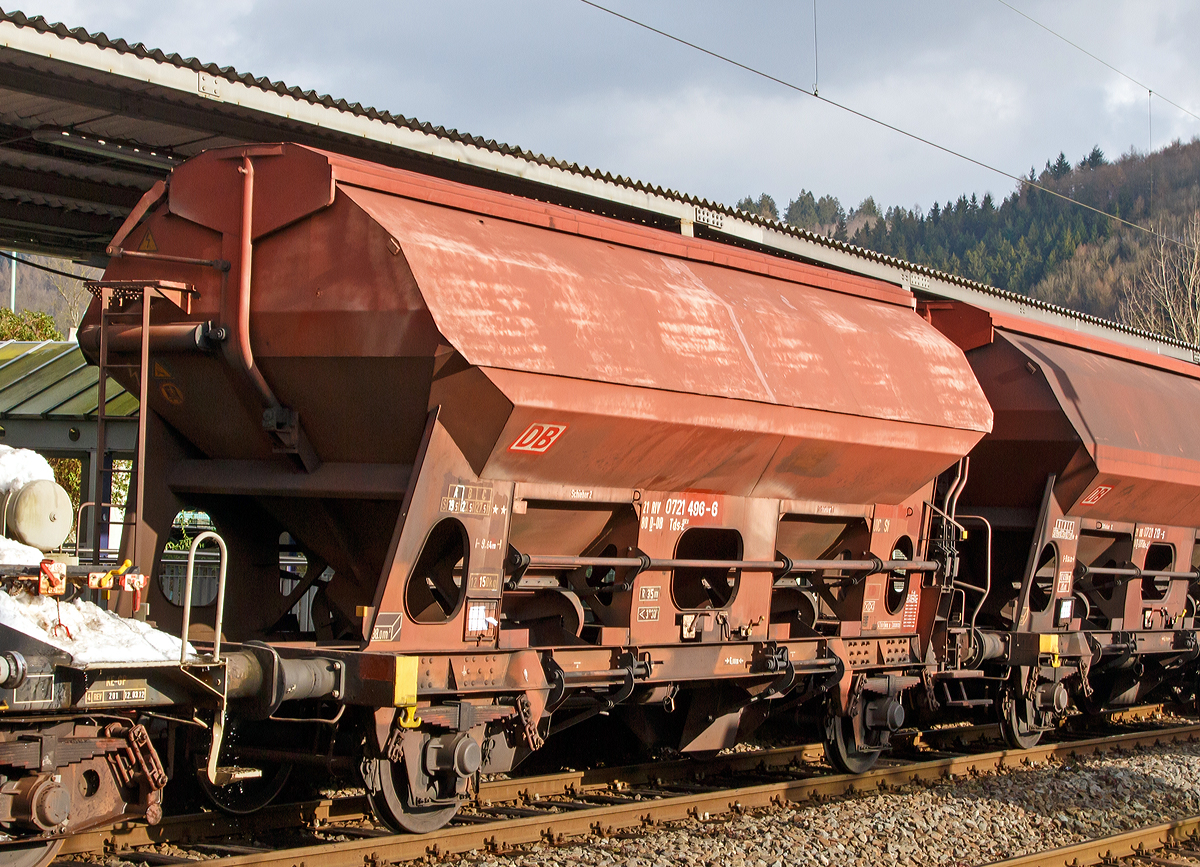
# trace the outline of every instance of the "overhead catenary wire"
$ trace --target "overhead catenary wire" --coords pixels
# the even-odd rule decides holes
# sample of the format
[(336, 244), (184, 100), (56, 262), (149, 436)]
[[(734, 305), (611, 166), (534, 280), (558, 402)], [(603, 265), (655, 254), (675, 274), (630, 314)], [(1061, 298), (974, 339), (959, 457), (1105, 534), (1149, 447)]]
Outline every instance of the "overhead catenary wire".
[(823, 96), (815, 92), (673, 34), (590, 0), (579, 0), (583, 4), (757, 76), (797, 92), (802, 93), (830, 106), (954, 157), (1109, 219), (1127, 227), (1189, 250), (1194, 249), (1182, 241), (1092, 206), (1038, 183), (1030, 178), (1016, 175), (900, 127)]
[(1153, 91), (1149, 85), (1143, 83), (1107, 61), (1084, 48), (1078, 44), (1043, 24), (1005, 0), (997, 0), (1003, 5), (1041, 29), (1096, 61), (1156, 97), (1195, 119), (1200, 120), (1200, 116), (1158, 92)]
[(30, 267), (50, 273), (71, 278), (82, 282), (92, 279), (92, 278), (56, 269), (25, 259), (20, 258), (14, 254), (0, 251), (0, 257), (7, 259), (13, 262), (19, 262), (23, 266)]

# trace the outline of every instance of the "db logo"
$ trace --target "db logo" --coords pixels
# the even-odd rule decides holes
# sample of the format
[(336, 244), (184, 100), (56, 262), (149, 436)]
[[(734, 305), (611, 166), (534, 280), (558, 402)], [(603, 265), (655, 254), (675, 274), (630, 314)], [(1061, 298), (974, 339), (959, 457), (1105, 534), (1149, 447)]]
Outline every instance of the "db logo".
[(566, 424), (532, 423), (510, 446), (509, 451), (540, 453), (546, 452), (549, 448), (566, 429)]
[(1100, 485), (1080, 502), (1084, 505), (1095, 505), (1108, 493), (1113, 489), (1112, 486)]

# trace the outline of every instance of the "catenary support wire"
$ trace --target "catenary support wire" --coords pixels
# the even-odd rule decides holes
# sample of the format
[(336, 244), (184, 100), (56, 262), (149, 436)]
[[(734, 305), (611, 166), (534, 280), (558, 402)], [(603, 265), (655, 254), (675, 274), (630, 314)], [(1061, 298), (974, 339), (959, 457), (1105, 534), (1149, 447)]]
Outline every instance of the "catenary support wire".
[(813, 0), (813, 25), (814, 47), (814, 73), (813, 96), (817, 95), (818, 91), (819, 77), (819, 60), (817, 18), (817, 0)]
[(27, 259), (19, 258), (16, 254), (0, 251), (0, 257), (7, 259), (14, 262), (18, 261), (24, 266), (30, 267), (50, 273), (71, 278), (82, 282), (93, 278), (91, 278), (52, 268), (31, 261)]
[(1150, 87), (1125, 72), (1033, 18), (1026, 13), (1004, 0), (997, 0), (1003, 5), (1041, 29), (1086, 55), (1139, 87), (1146, 90), (1163, 101), (1195, 119), (1200, 120), (1200, 116), (1161, 94), (1161, 92), (1153, 93)]
[(583, 4), (743, 70), (797, 92), (805, 94), (830, 106), (954, 157), (1084, 209), (1105, 217), (1119, 224), (1189, 250), (1195, 249), (1180, 240), (1163, 234), (1151, 228), (1137, 224), (1080, 201), (1036, 182), (1030, 178), (1014, 174), (844, 104), (819, 95), (813, 91), (709, 49), (590, 0), (579, 0)]

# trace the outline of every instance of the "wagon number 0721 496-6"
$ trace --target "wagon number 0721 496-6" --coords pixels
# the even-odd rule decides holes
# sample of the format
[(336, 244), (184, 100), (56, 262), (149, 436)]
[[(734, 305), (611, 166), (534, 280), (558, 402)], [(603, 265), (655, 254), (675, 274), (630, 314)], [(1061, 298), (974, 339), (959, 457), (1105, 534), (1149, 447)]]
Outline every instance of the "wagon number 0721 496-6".
[(676, 532), (686, 528), (693, 519), (716, 519), (720, 511), (720, 498), (699, 498), (669, 497), (660, 502), (652, 501), (647, 503), (642, 515), (643, 528), (649, 530), (664, 530), (664, 524), (671, 530)]
[(703, 500), (687, 500), (680, 498), (667, 498), (664, 503), (664, 514), (669, 517), (703, 517), (707, 516), (716, 517), (719, 509), (719, 503), (715, 499), (710, 502)]

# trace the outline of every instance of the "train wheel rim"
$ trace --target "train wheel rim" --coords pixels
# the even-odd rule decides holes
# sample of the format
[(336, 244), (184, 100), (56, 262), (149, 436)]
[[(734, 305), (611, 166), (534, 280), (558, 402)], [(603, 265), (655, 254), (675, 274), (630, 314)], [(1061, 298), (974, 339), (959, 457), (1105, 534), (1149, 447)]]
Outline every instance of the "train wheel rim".
[(393, 832), (422, 834), (437, 831), (449, 823), (458, 812), (458, 803), (416, 807), (409, 803), (406, 771), (402, 763), (394, 763), (382, 758), (371, 758), (364, 761), (363, 774), (369, 803), (376, 818)]
[(854, 730), (854, 718), (833, 716), (825, 722), (823, 739), (826, 758), (835, 768), (845, 773), (854, 774), (864, 773), (873, 767), (879, 756), (877, 751), (859, 750), (856, 745)]
[(1027, 703), (1023, 696), (1015, 696), (1009, 691), (999, 701), (999, 724), (1005, 740), (1012, 749), (1031, 749), (1040, 741), (1042, 732), (1033, 730), (1028, 721)]
[(65, 842), (61, 837), (53, 840), (37, 840), (14, 843), (10, 845), (0, 846), (0, 867), (45, 867), (55, 858)]

